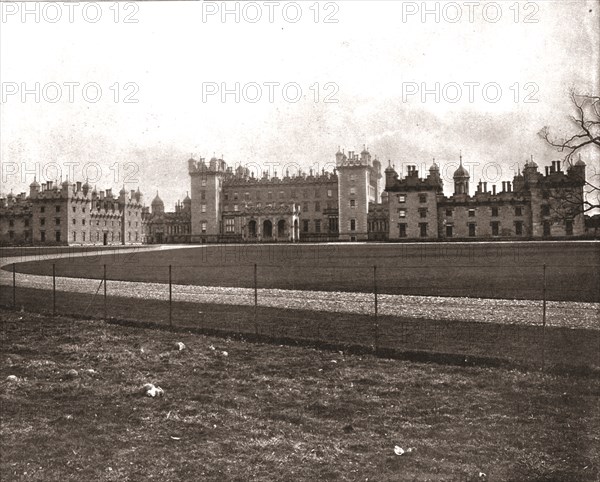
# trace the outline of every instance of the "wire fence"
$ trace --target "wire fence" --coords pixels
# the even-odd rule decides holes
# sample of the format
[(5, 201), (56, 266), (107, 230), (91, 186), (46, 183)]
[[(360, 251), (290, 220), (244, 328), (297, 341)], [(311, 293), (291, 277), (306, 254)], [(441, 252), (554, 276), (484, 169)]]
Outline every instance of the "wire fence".
[[(279, 343), (308, 345), (428, 360), (444, 360), (457, 363), (513, 364), (546, 369), (551, 367), (600, 368), (599, 305), (597, 301), (575, 301), (594, 298), (595, 281), (570, 265), (510, 266), (507, 270), (478, 265), (424, 266), (345, 266), (301, 265), (274, 263), (235, 265), (154, 265), (92, 264), (82, 265), (47, 263), (45, 276), (21, 275), (13, 263), (10, 295), (5, 288), (0, 298), (5, 306), (58, 314), (74, 314), (141, 326), (160, 325), (172, 328)], [(10, 328), (3, 324), (2, 336), (9, 336)], [(596, 266), (584, 267), (594, 273)]]

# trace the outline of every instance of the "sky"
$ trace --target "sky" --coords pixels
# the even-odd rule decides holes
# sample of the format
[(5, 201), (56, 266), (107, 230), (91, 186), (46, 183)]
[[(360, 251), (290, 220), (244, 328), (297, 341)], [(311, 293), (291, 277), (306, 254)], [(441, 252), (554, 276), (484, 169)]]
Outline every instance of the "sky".
[[(596, 0), (519, 2), (415, 2), (354, 0), (335, 2), (179, 2), (39, 4), (1, 4), (0, 35), (0, 129), (1, 193), (26, 191), (35, 176), (39, 182), (69, 177), (71, 182), (87, 178), (99, 188), (141, 189), (148, 205), (158, 190), (168, 210), (189, 191), (188, 157), (223, 157), (230, 166), (245, 165), (272, 173), (333, 169), (337, 148), (360, 152), (365, 144), (374, 157), (405, 174), (407, 164), (416, 164), (422, 173), (435, 160), (441, 167), (447, 195), (452, 192), (452, 175), (461, 153), (471, 176), (471, 192), (479, 180), (497, 184), (510, 179), (531, 155), (542, 166), (562, 157), (539, 138), (538, 131), (548, 124), (557, 135), (571, 133), (569, 90), (599, 94), (600, 3)], [(582, 153), (591, 170), (600, 162), (595, 152)]]

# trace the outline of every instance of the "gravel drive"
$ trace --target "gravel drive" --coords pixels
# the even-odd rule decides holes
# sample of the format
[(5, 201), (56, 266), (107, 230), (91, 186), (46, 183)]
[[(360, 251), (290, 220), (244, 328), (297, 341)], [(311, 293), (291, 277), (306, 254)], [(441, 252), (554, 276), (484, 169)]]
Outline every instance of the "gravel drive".
[[(395, 315), (427, 319), (485, 322), (509, 324), (514, 323), (521, 324), (542, 325), (542, 301), (399, 295), (378, 295), (378, 310), (380, 315)], [(372, 294), (353, 292), (334, 292), (267, 289), (258, 289), (258, 301), (260, 306), (321, 311), (357, 313), (373, 313), (374, 301)], [(549, 301), (547, 305), (547, 325), (573, 328), (600, 329), (600, 303)], [(234, 288), (182, 285), (173, 285), (173, 301), (241, 305), (252, 305), (254, 301), (254, 290), (247, 288)], [(136, 298), (168, 300), (168, 288), (166, 284), (116, 281), (107, 282), (107, 295)], [(64, 292), (95, 293), (101, 283), (97, 280), (62, 277), (56, 277), (57, 290)], [(52, 277), (16, 273), (16, 283), (18, 287), (52, 289)], [(26, 257), (4, 258), (0, 261), (2, 266), (20, 262), (87, 255), (85, 253), (58, 254)], [(12, 272), (0, 270), (0, 285), (12, 285)], [(184, 249), (188, 246), (147, 247), (145, 250)]]

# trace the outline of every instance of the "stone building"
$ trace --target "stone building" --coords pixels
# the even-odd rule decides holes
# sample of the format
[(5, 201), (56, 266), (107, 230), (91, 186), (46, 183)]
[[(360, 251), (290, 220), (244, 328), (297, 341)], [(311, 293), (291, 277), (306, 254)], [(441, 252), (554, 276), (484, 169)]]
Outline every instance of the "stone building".
[(30, 186), (30, 192), (27, 198), (24, 193), (12, 199), (8, 196), (6, 200), (0, 200), (0, 244), (95, 245), (141, 244), (143, 231), (142, 222), (142, 195), (139, 190), (128, 193), (122, 188), (118, 196), (113, 194), (111, 189), (98, 192), (87, 183), (78, 182), (74, 184), (64, 181), (60, 185), (52, 180), (40, 185), (35, 179)]
[(522, 174), (520, 170), (512, 181), (502, 182), (502, 189), (497, 191), (495, 184), (489, 190), (486, 182), (479, 182), (473, 196), (469, 195), (469, 174), (463, 166), (461, 156), (459, 168), (454, 173), (454, 194), (448, 197), (443, 195), (443, 186), (438, 167), (434, 162), (425, 178), (421, 179), (415, 166), (408, 166), (407, 176), (401, 179), (391, 166), (385, 170), (387, 199), (389, 216), (388, 240), (415, 239), (522, 239), (559, 238), (585, 235), (583, 209), (583, 188), (585, 181), (585, 164), (580, 160), (565, 172), (561, 170), (560, 161), (555, 161), (545, 169), (545, 174), (539, 173), (537, 164), (531, 160), (526, 162)]
[(165, 212), (164, 203), (157, 193), (151, 204), (151, 211), (146, 207), (143, 208), (144, 233), (144, 242), (151, 244), (174, 243), (189, 243), (191, 231), (191, 200), (188, 194), (183, 201), (176, 203), (174, 212)]
[(439, 166), (434, 162), (422, 178), (415, 165), (408, 166), (405, 176), (400, 176), (390, 164), (384, 171), (385, 184), (382, 185), (381, 163), (365, 149), (360, 153), (337, 151), (334, 171), (284, 173), (257, 177), (246, 168), (228, 166), (223, 159), (188, 159), (188, 167), (192, 194), (176, 204), (174, 212), (165, 212), (164, 204), (157, 193), (149, 208), (143, 206), (143, 197), (139, 190), (127, 192), (123, 189), (115, 196), (110, 189), (98, 192), (86, 183), (31, 183), (29, 194), (10, 195), (0, 199), (0, 244), (85, 244), (98, 245), (150, 243), (289, 242), (442, 240), (515, 239), (557, 239), (597, 234), (588, 221), (587, 231), (583, 213), (583, 193), (586, 165), (580, 160), (563, 172), (560, 161), (555, 161), (541, 173), (533, 160), (528, 160), (511, 181), (503, 181), (501, 189), (480, 180), (471, 196), (471, 179), (460, 158), (459, 168), (453, 174), (454, 193), (445, 197)]

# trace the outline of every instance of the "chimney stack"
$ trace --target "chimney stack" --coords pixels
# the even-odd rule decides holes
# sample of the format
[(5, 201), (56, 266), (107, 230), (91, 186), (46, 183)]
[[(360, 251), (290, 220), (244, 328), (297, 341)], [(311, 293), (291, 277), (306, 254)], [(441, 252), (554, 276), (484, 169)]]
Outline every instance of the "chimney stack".
[(488, 193), (486, 192), (488, 192), (487, 187), (487, 182), (485, 182), (483, 183), (484, 187), (484, 192)]
[(495, 197), (496, 193), (496, 185), (493, 185), (492, 188), (492, 193)]
[(79, 180), (76, 184), (76, 190), (77, 192), (81, 191), (81, 188), (82, 184)]

